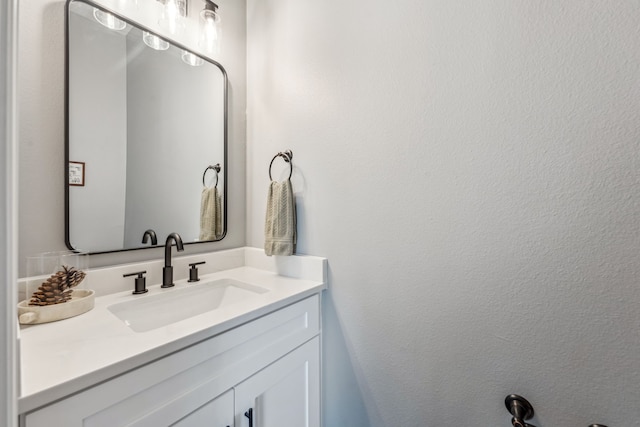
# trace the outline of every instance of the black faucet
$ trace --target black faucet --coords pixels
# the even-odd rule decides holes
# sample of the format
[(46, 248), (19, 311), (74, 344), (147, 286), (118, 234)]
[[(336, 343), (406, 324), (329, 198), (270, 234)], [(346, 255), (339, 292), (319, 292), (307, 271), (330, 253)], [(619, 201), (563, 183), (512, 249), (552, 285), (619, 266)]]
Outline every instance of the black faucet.
[(153, 245), (157, 245), (157, 237), (155, 232), (153, 229), (149, 229), (144, 232), (142, 240), (142, 244), (146, 244), (148, 241), (150, 237), (151, 240), (151, 244)]
[(179, 234), (174, 232), (169, 235), (166, 240), (165, 247), (165, 265), (163, 269), (163, 281), (162, 288), (168, 288), (174, 286), (173, 279), (173, 268), (171, 265), (171, 251), (172, 241), (176, 243), (177, 251), (183, 251), (184, 249), (182, 240)]

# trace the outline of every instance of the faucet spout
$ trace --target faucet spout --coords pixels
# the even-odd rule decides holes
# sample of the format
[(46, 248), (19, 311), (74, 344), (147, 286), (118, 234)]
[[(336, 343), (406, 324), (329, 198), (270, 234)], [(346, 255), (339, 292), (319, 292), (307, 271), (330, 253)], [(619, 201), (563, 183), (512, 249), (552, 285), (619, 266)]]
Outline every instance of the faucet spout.
[(166, 240), (165, 245), (165, 264), (163, 268), (163, 283), (161, 287), (163, 288), (174, 287), (173, 278), (173, 268), (171, 264), (171, 250), (172, 242), (174, 242), (177, 248), (177, 251), (183, 251), (184, 249), (182, 240), (179, 234), (174, 232), (169, 235)]
[(148, 241), (150, 237), (151, 240), (151, 244), (153, 245), (157, 245), (157, 237), (155, 232), (153, 229), (149, 229), (144, 232), (142, 240), (142, 244), (146, 244)]

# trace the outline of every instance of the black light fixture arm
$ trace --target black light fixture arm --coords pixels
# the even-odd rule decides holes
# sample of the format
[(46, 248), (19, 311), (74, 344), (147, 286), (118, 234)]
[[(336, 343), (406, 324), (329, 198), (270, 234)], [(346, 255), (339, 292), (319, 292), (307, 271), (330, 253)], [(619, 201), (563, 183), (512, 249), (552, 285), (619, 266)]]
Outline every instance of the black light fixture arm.
[(217, 11), (218, 7), (219, 6), (212, 1), (210, 0), (203, 0), (205, 4), (205, 10), (209, 10), (215, 12)]

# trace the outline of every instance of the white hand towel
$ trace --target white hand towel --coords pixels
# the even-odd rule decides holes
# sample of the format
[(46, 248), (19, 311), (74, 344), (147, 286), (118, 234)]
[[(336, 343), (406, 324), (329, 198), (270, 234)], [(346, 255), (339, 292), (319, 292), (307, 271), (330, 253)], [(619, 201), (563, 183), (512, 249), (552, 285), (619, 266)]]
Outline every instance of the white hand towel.
[(199, 240), (202, 241), (214, 240), (219, 239), (222, 235), (222, 219), (221, 198), (219, 193), (217, 187), (204, 187), (202, 191), (201, 198), (200, 223), (200, 229)]
[(264, 247), (266, 255), (291, 255), (295, 252), (296, 238), (296, 217), (295, 202), (292, 187), (290, 180), (280, 182), (272, 181), (269, 188), (266, 213), (265, 228), (265, 240)]

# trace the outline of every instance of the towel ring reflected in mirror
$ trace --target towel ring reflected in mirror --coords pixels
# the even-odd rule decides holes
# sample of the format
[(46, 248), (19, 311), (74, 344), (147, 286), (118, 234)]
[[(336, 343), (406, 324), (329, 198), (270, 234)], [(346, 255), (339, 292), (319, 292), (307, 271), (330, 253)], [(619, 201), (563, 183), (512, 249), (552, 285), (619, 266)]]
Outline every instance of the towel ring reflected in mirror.
[(273, 180), (271, 170), (274, 160), (279, 157), (282, 157), (285, 162), (289, 163), (290, 169), (290, 173), (288, 179), (291, 179), (293, 170), (292, 159), (293, 155), (291, 150), (287, 150), (283, 152), (278, 152), (272, 159), (269, 166), (269, 177), (272, 182)]
[(217, 187), (218, 183), (218, 175), (221, 170), (221, 167), (219, 163), (215, 165), (209, 165), (204, 171), (202, 179), (203, 186), (207, 187), (206, 186), (205, 181), (205, 177), (208, 170), (214, 170), (216, 174), (215, 176), (216, 178), (214, 187), (218, 188)]

